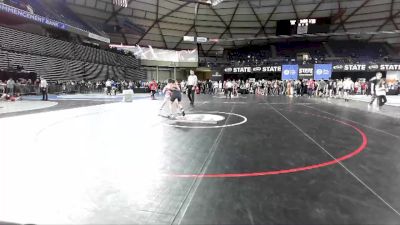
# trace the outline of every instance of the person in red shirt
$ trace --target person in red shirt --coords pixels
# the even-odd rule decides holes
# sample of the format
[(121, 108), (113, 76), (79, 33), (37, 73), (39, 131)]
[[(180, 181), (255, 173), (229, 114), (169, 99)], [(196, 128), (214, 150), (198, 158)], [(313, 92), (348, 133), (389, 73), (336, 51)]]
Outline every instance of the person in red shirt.
[(157, 82), (153, 79), (150, 83), (149, 86), (151, 92), (151, 96), (152, 100), (155, 100), (155, 93), (157, 92), (158, 86)]
[(313, 95), (314, 90), (315, 86), (315, 83), (313, 79), (310, 79), (307, 83), (308, 92), (308, 96), (310, 99)]
[(362, 82), (361, 87), (361, 91), (362, 93), (360, 94), (365, 95), (366, 93), (367, 86), (366, 82)]

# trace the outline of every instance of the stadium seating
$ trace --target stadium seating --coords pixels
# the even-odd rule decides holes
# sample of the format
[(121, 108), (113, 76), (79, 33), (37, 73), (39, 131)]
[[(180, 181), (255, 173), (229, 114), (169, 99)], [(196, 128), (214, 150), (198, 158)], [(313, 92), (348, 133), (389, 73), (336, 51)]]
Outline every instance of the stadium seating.
[(275, 44), (277, 51), (277, 55), (281, 57), (297, 58), (296, 57), (298, 52), (299, 53), (307, 53), (313, 58), (317, 58), (326, 57), (327, 53), (324, 48), (322, 43), (318, 42), (288, 42), (290, 43), (285, 43)]
[(380, 43), (356, 41), (332, 41), (325, 43), (321, 42), (301, 41), (294, 42), (276, 43), (263, 46), (255, 46), (239, 49), (227, 50), (227, 58), (230, 62), (230, 66), (258, 65), (275, 63), (278, 62), (291, 62), (302, 63), (302, 61), (298, 61), (297, 54), (302, 53), (307, 53), (311, 58), (310, 60), (321, 62), (327, 61), (348, 63), (357, 62), (373, 62), (382, 61), (383, 58), (390, 55), (385, 47), (385, 43)]
[(15, 30), (0, 26), (0, 43), (1, 47), (0, 56), (0, 68), (7, 68), (8, 65), (22, 65), (26, 70), (38, 73), (40, 75), (45, 77), (50, 80), (77, 80), (86, 79), (103, 80), (107, 78), (129, 79), (136, 80), (146, 79), (146, 74), (139, 69), (140, 65), (139, 61), (133, 57), (71, 43), (33, 34)]
[(349, 56), (353, 58), (357, 58), (363, 60), (370, 60), (379, 59), (388, 55), (389, 54), (384, 47), (382, 43), (367, 42), (357, 41), (333, 41), (328, 43), (333, 51), (336, 57), (345, 57)]

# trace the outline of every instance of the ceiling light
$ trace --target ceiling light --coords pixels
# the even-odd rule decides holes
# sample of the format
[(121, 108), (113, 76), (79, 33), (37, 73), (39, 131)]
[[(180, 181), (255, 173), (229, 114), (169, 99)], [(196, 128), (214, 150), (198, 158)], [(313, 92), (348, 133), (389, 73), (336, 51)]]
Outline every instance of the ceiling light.
[(182, 1), (191, 3), (195, 3), (207, 5), (215, 6), (223, 2), (225, 0), (180, 0)]
[(215, 6), (223, 2), (223, 0), (211, 0), (212, 6)]
[(113, 0), (113, 4), (121, 7), (125, 7), (125, 9), (128, 5), (128, 0)]

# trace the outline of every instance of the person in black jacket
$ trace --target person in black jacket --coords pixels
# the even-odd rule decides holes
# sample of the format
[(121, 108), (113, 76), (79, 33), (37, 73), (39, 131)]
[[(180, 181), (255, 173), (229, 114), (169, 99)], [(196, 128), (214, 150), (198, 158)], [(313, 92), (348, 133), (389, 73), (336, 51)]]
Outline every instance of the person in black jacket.
[(376, 99), (377, 95), (376, 94), (376, 86), (378, 82), (379, 82), (382, 77), (382, 73), (381, 72), (377, 72), (379, 73), (376, 73), (376, 76), (370, 79), (371, 86), (370, 91), (372, 96), (371, 98), (371, 102), (370, 100), (369, 106), (371, 106)]

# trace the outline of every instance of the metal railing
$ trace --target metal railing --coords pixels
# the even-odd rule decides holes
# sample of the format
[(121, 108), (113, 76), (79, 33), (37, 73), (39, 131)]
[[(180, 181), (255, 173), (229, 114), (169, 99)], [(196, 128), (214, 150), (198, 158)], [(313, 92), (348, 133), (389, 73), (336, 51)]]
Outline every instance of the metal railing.
[[(104, 91), (104, 86), (88, 85), (82, 85), (76, 84), (78, 85), (62, 84), (49, 84), (48, 87), (48, 93), (51, 94), (80, 94), (99, 93), (103, 93)], [(15, 84), (13, 89), (12, 90), (14, 94), (25, 95), (37, 95), (41, 94), (40, 89), (38, 85), (20, 84)], [(11, 90), (7, 88), (7, 86), (1, 83), (0, 88), (0, 93), (9, 93)]]

